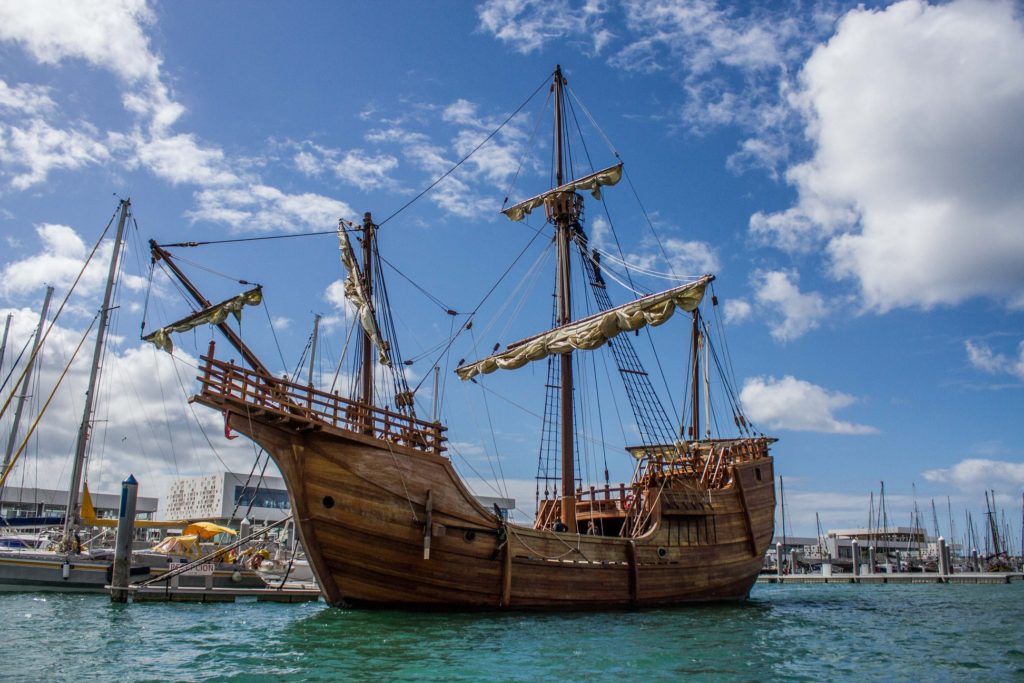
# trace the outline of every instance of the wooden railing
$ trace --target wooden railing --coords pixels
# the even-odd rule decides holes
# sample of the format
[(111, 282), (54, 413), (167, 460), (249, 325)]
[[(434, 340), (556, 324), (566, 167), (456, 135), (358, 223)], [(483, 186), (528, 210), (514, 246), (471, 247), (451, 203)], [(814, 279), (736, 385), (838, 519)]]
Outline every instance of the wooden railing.
[(217, 401), (232, 400), (245, 404), (254, 416), (275, 415), (283, 422), (301, 423), (298, 428), (315, 428), (319, 425), (325, 425), (425, 451), (440, 454), (447, 450), (444, 446), (446, 428), (438, 423), (430, 423), (382, 408), (351, 401), (338, 395), (270, 376), (257, 371), (213, 358), (212, 354), (201, 357), (201, 396)]
[(681, 476), (696, 479), (703, 488), (712, 489), (720, 488), (727, 483), (729, 470), (734, 465), (768, 456), (768, 446), (775, 440), (767, 437), (755, 437), (746, 439), (725, 439), (688, 443), (684, 450), (666, 446), (655, 446), (643, 453), (644, 468), (640, 481), (646, 485), (666, 477)]

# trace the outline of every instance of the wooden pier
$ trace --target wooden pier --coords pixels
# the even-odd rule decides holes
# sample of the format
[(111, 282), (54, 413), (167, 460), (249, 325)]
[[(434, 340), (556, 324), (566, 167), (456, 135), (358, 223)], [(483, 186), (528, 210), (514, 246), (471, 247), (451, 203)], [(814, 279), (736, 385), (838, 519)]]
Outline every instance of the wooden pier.
[(957, 573), (945, 575), (937, 573), (905, 572), (901, 573), (845, 574), (833, 574), (828, 576), (820, 574), (794, 574), (786, 575), (766, 574), (758, 576), (757, 583), (762, 584), (926, 584), (1002, 584), (1024, 580), (1024, 573), (1015, 572), (1007, 573)]

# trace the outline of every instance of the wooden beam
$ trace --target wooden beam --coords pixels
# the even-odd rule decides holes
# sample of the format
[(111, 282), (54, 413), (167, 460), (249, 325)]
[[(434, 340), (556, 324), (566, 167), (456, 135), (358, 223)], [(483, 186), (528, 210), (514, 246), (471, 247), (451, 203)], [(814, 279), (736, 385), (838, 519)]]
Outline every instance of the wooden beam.
[(512, 576), (512, 557), (511, 538), (506, 536), (503, 555), (502, 584), (500, 606), (506, 608), (510, 607), (511, 598)]
[(756, 540), (754, 536), (753, 525), (750, 509), (748, 505), (742, 479), (739, 468), (733, 466), (733, 476), (740, 498), (746, 530), (747, 530), (748, 540), (751, 552), (755, 556), (759, 554), (757, 548)]
[(627, 541), (627, 558), (629, 566), (629, 587), (630, 601), (634, 604), (638, 603), (639, 587), (639, 578), (636, 545), (634, 540), (631, 539)]

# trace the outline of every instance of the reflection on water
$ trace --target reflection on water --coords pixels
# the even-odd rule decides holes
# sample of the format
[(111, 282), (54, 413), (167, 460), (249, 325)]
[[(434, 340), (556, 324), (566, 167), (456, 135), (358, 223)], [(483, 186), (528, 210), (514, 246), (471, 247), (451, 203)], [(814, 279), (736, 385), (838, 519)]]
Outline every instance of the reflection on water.
[(113, 605), (103, 596), (0, 594), (0, 639), (8, 653), (1, 678), (8, 680), (415, 680), (668, 680), (727, 681), (847, 678), (1007, 680), (1024, 676), (1024, 649), (1017, 619), (1024, 601), (1024, 583), (1005, 585), (757, 586), (748, 602), (659, 610), (561, 614), (364, 612), (328, 608), (322, 604), (279, 605), (274, 603)]

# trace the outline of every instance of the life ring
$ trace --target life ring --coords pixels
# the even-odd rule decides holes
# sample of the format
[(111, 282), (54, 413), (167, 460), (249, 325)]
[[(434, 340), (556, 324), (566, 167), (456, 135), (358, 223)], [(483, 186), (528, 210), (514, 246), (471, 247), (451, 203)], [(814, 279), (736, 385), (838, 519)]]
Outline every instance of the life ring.
[(624, 505), (623, 503), (624, 510), (630, 510), (632, 506), (634, 498), (633, 494), (627, 494), (624, 500)]

